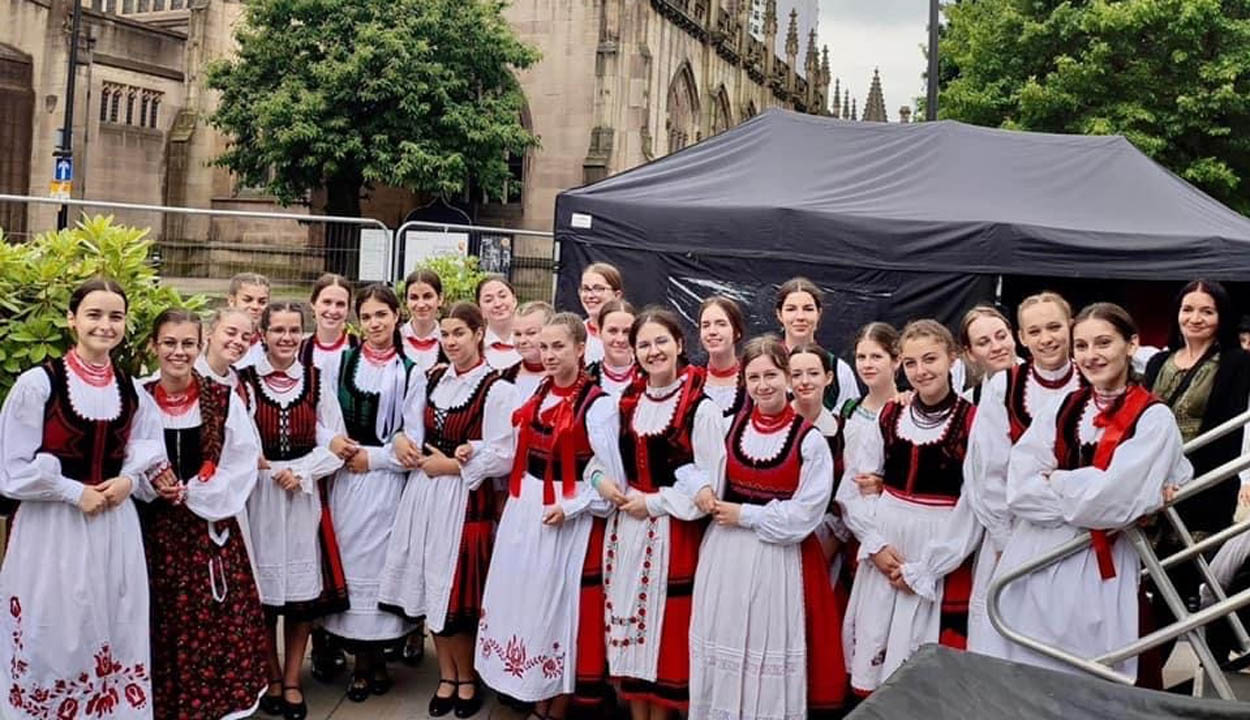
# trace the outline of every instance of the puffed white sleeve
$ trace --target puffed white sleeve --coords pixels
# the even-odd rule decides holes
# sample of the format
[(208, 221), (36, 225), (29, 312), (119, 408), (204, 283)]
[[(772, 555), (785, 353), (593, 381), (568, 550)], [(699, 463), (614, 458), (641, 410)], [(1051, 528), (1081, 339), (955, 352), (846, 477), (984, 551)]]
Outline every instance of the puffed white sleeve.
[(967, 495), (962, 493), (954, 508), (947, 516), (937, 536), (929, 540), (919, 558), (915, 559), (906, 558), (902, 568), (903, 579), (916, 594), (930, 601), (936, 601), (936, 588), (946, 575), (958, 568), (975, 549), (981, 540), (983, 529), (972, 508)]
[(133, 479), (132, 491), (138, 499), (150, 501), (158, 496), (150, 482), (150, 474), (168, 465), (161, 414), (155, 400), (136, 381), (128, 380), (134, 383), (134, 390), (138, 397), (138, 403), (132, 423), (120, 474)]
[(347, 434), (337, 395), (337, 387), (327, 380), (336, 376), (321, 374), (321, 389), (317, 406), (316, 445), (309, 453), (302, 457), (290, 462), (286, 465), (299, 481), (302, 494), (310, 495), (316, 492), (316, 481), (323, 477), (332, 475), (344, 465), (343, 460), (330, 451), (329, 446), (334, 437)]
[(705, 487), (710, 488), (719, 497), (722, 491), (726, 454), (724, 425), (726, 421), (720, 408), (708, 398), (703, 398), (696, 409), (691, 436), (694, 461), (675, 469), (676, 483), (671, 487), (664, 487), (646, 497), (647, 510), (651, 516), (671, 515), (683, 520), (693, 520), (701, 517), (705, 514), (694, 505), (694, 497)]
[(986, 384), (980, 404), (976, 408), (963, 467), (964, 486), (962, 496), (967, 497), (976, 518), (987, 530), (992, 549), (999, 552), (1004, 548), (1011, 531), (1011, 514), (1007, 506), (1006, 493), (1007, 470), (1011, 452), (1010, 424), (1005, 401), (1007, 373), (996, 373)]
[(474, 451), (469, 461), (462, 465), (461, 476), (469, 490), (474, 490), (486, 479), (505, 475), (511, 467), (514, 453), (513, 432), (511, 417), (515, 403), (515, 391), (511, 384), (503, 380), (492, 383), (485, 400), (481, 441), (473, 441)]
[[(585, 421), (588, 440), (595, 457), (607, 476), (621, 487), (625, 486), (625, 475), (619, 447), (620, 418), (617, 400), (614, 396), (605, 395), (593, 401), (585, 413)], [(566, 518), (572, 518), (586, 511), (601, 517), (610, 515), (615, 507), (583, 478), (577, 478), (575, 497), (559, 500)], [(556, 486), (560, 486), (560, 479), (556, 478)]]
[(1056, 416), (1063, 402), (1061, 398), (1035, 415), (1031, 424), (1010, 452), (1007, 475), (1006, 498), (1009, 511), (1015, 516), (1039, 524), (1057, 524), (1063, 521), (1047, 478), (1057, 469), (1057, 460), (1055, 456)]
[(220, 457), (214, 474), (208, 478), (197, 477), (189, 480), (186, 486), (186, 507), (195, 514), (208, 521), (219, 521), (238, 515), (244, 508), (256, 481), (261, 451), (245, 405), (239, 395), (231, 392)]
[(836, 403), (830, 410), (836, 414), (850, 401), (860, 397), (858, 381), (855, 373), (849, 364), (839, 358), (835, 357), (836, 363), (836, 373), (839, 387), (839, 391)]
[(875, 520), (875, 511), (880, 495), (863, 495), (854, 479), (857, 474), (881, 474), (884, 461), (884, 440), (878, 423), (866, 423), (847, 436), (847, 444), (844, 450), (844, 472), (842, 481), (838, 486), (836, 500), (842, 511), (842, 520), (859, 541), (858, 558), (862, 560), (880, 551), (887, 543), (877, 530)]
[(58, 501), (75, 504), (79, 501), (84, 487), (81, 483), (62, 475), (60, 462), (54, 455), (39, 452), (42, 442), (45, 407), (51, 394), (51, 387), (45, 371), (40, 368), (35, 368), (20, 374), (0, 410), (0, 493), (7, 497), (23, 501)]
[(1083, 528), (1107, 530), (1119, 528), (1156, 509), (1162, 504), (1162, 491), (1165, 485), (1183, 485), (1193, 478), (1193, 468), (1183, 454), (1181, 436), (1170, 409), (1161, 403), (1148, 408), (1139, 419), (1133, 436), (1118, 445), (1106, 471), (1091, 466), (1072, 470), (1056, 470), (1051, 473), (1049, 483), (1055, 508), (1066, 523)]
[(753, 530), (762, 541), (778, 544), (797, 544), (811, 534), (821, 522), (827, 508), (832, 491), (833, 479), (833, 458), (827, 442), (821, 433), (813, 429), (804, 436), (800, 448), (802, 462), (798, 487), (792, 497), (786, 500), (771, 500), (766, 504), (742, 503), (739, 525)]

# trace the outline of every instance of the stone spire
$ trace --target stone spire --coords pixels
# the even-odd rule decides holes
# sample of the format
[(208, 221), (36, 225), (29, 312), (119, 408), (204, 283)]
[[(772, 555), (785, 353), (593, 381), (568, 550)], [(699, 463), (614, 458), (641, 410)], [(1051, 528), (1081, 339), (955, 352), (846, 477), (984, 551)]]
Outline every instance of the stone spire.
[(863, 118), (864, 121), (880, 122), (888, 122), (879, 73), (875, 68), (870, 88), (867, 98)]
[(764, 23), (765, 40), (764, 46), (765, 75), (771, 77), (774, 71), (776, 55), (774, 48), (778, 29), (776, 0), (767, 0), (766, 5)]
[(849, 116), (851, 105), (851, 100), (848, 88), (844, 93), (842, 108), (842, 119), (853, 119)]
[(821, 96), (823, 101), (820, 110), (823, 114), (828, 114), (829, 110), (828, 105), (830, 86), (832, 80), (829, 56), (829, 48), (825, 44), (822, 51), (822, 57), (820, 71), (820, 78)]
[(851, 101), (851, 115), (850, 119), (853, 121), (858, 121), (857, 98), (853, 98)]
[(788, 62), (793, 70), (794, 69), (799, 49), (799, 44), (797, 18), (797, 9), (792, 8), (790, 14), (785, 49)]
[(912, 111), (909, 106), (902, 106), (899, 110), (900, 123), (904, 124), (909, 123)]
[(816, 81), (815, 73), (819, 70), (819, 61), (820, 57), (816, 41), (817, 34), (814, 28), (809, 33), (805, 57), (805, 68), (810, 68), (811, 72), (808, 77), (809, 81)]
[(840, 119), (842, 116), (842, 98), (840, 84), (840, 78), (834, 80), (834, 89), (832, 98), (833, 102), (832, 114), (834, 118)]

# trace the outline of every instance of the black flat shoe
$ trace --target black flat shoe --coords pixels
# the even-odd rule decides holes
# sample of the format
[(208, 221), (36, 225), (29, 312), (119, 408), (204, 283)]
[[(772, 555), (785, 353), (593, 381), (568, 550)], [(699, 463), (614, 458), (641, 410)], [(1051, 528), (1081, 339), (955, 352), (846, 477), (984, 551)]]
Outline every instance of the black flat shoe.
[[(307, 716), (307, 705), (300, 686), (284, 686), (283, 691), (283, 698), (285, 709), (283, 713), (285, 720), (304, 720)], [(296, 704), (285, 699), (287, 691), (295, 691), (300, 693), (300, 701)]]
[[(481, 695), (482, 695), (480, 688), (475, 680), (467, 681), (457, 682), (457, 693), (455, 697), (454, 710), (454, 714), (456, 718), (470, 718), (477, 714), (483, 704)], [(474, 689), (474, 693), (472, 697), (466, 699), (459, 695), (459, 686), (471, 685)]]
[(354, 676), (348, 686), (346, 694), (347, 698), (353, 702), (360, 703), (368, 699), (370, 695), (370, 680), (366, 677)]
[(317, 681), (327, 684), (332, 683), (346, 668), (346, 658), (341, 650), (333, 648), (327, 648), (311, 654), (312, 670), (311, 674)]
[(442, 697), (437, 694), (437, 687), (435, 694), (431, 697), (428, 708), (428, 713), (430, 717), (441, 717), (446, 715), (456, 707), (457, 697), (454, 691), (458, 683), (454, 680), (440, 679), (439, 684), (439, 688), (443, 685), (451, 685), (453, 688), (453, 695), (446, 697)]
[(375, 671), (374, 676), (369, 685), (370, 692), (375, 695), (384, 695), (392, 689), (393, 685), (393, 681), (385, 669), (384, 664)]
[[(281, 691), (276, 695), (270, 695), (267, 690), (266, 694), (260, 699), (259, 706), (259, 710), (266, 715), (275, 717), (284, 715), (286, 706)], [(269, 683), (269, 688), (278, 687), (280, 689), (282, 684), (280, 680)]]
[(415, 667), (421, 664), (424, 658), (425, 651), (424, 644), (424, 634), (419, 635), (415, 634), (410, 636), (410, 640), (403, 646), (401, 661), (406, 665), (410, 667)]

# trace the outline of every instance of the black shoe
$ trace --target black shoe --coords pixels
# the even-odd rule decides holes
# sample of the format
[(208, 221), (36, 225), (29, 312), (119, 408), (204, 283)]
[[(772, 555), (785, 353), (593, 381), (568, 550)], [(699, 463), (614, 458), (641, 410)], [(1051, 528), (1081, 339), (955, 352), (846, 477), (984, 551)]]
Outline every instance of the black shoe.
[[(283, 713), (285, 720), (304, 720), (307, 716), (307, 705), (303, 695), (302, 690), (299, 686), (284, 686), (283, 691), (283, 698), (285, 709)], [(293, 690), (300, 693), (300, 701), (297, 703), (293, 703), (285, 699), (286, 693)]]
[(360, 703), (368, 699), (370, 695), (370, 680), (366, 677), (358, 676), (354, 676), (348, 686), (346, 694), (347, 698), (353, 702)]
[[(453, 689), (453, 695), (446, 697), (438, 696), (436, 687), (436, 693), (431, 697), (428, 708), (428, 713), (430, 717), (441, 717), (446, 715), (456, 707), (457, 697)], [(445, 684), (450, 685), (455, 689), (458, 684), (455, 680), (440, 679), (439, 683), (439, 687)]]
[[(469, 681), (457, 682), (458, 687), (454, 705), (454, 715), (458, 718), (469, 718), (478, 713), (482, 706), (481, 690), (478, 684), (474, 679)], [(459, 695), (459, 686), (471, 685), (474, 689), (474, 693), (472, 697), (466, 699)]]
[[(266, 694), (262, 697), (259, 703), (259, 708), (261, 712), (267, 715), (276, 717), (284, 715), (286, 705), (281, 692), (277, 695), (270, 695), (267, 690)], [(281, 688), (281, 680), (268, 683), (270, 688), (277, 686)]]
[(393, 686), (393, 681), (387, 672), (383, 663), (374, 671), (374, 676), (369, 685), (370, 692), (375, 695), (385, 695)]
[(413, 633), (405, 643), (402, 650), (402, 663), (410, 667), (415, 667), (421, 664), (424, 658), (425, 650), (423, 633)]
[(399, 662), (402, 658), (403, 650), (402, 642), (385, 646), (382, 650), (382, 658), (384, 662), (389, 663)]

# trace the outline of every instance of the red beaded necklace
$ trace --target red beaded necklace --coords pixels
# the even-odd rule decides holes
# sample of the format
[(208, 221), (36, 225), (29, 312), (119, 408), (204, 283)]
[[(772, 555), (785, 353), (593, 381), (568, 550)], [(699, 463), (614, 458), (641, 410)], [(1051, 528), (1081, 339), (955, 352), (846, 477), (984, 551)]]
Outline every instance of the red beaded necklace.
[(394, 346), (389, 347), (384, 350), (376, 350), (366, 343), (362, 347), (362, 353), (365, 359), (371, 363), (377, 365), (384, 365), (396, 356), (397, 352)]
[(531, 364), (530, 361), (522, 359), (523, 368), (528, 372), (539, 373), (543, 371), (544, 367), (541, 360)]
[(315, 347), (322, 351), (333, 351), (342, 348), (347, 341), (348, 336), (346, 332), (343, 332), (335, 342), (329, 345), (322, 344), (315, 334), (313, 336)]
[(1035, 366), (1030, 365), (1030, 373), (1033, 379), (1041, 386), (1048, 389), (1059, 389), (1065, 386), (1072, 378), (1075, 368), (1073, 364), (1069, 363), (1067, 368), (1067, 372), (1061, 377), (1053, 380), (1045, 378), (1040, 374)]
[(275, 392), (280, 394), (288, 392), (292, 389), (300, 382), (299, 378), (293, 377), (284, 370), (274, 369), (273, 371), (262, 378), (266, 385)]
[(619, 383), (630, 381), (634, 377), (635, 371), (635, 366), (631, 364), (625, 371), (614, 371), (605, 361), (601, 365), (601, 369), (605, 377), (614, 382)]
[(438, 343), (438, 337), (424, 338), (420, 338), (413, 336), (406, 336), (407, 342), (412, 346), (414, 350), (421, 352), (425, 352), (434, 348)]
[(184, 391), (177, 393), (169, 393), (162, 384), (157, 384), (154, 394), (155, 402), (165, 414), (176, 417), (184, 415), (198, 402), (199, 394), (199, 384), (193, 380)]
[(78, 354), (76, 348), (72, 348), (66, 355), (66, 365), (87, 384), (93, 387), (104, 387), (110, 385), (115, 377), (111, 359), (102, 364), (96, 364), (85, 361)]
[(763, 414), (758, 405), (752, 409), (750, 420), (753, 427), (762, 434), (771, 434), (787, 426), (794, 420), (796, 412), (788, 403), (780, 413), (769, 415)]
[(713, 367), (709, 364), (707, 369), (710, 376), (720, 379), (726, 379), (738, 375), (740, 368), (740, 363), (736, 360), (734, 364), (727, 368), (723, 369), (718, 369)]

